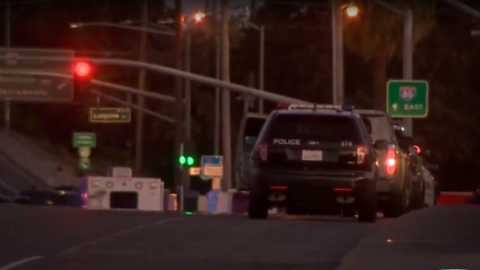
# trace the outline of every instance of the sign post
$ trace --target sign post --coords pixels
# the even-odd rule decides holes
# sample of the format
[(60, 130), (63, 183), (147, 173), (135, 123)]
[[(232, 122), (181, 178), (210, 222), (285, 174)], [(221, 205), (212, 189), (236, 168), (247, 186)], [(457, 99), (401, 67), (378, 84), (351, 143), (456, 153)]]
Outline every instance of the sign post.
[(78, 132), (73, 133), (73, 143), (72, 141), (73, 147), (78, 149), (79, 160), (78, 167), (79, 171), (83, 172), (89, 170), (91, 166), (90, 163), (91, 148), (96, 148), (96, 133)]
[(390, 80), (387, 84), (387, 93), (386, 106), (387, 114), (395, 118), (425, 118), (428, 116), (429, 108), (429, 87), (427, 81), (414, 80), (410, 81), (404, 80)]
[[(0, 74), (0, 99), (15, 101), (27, 101), (62, 102), (68, 102), (73, 100), (74, 93), (73, 81), (69, 79), (48, 76), (19, 74), (12, 73), (10, 74)], [(46, 72), (55, 72), (68, 75), (72, 75), (72, 64), (74, 61), (74, 52), (70, 50), (54, 50), (32, 49), (0, 48), (0, 56), (6, 57), (0, 61), (0, 70), (7, 70), (11, 71), (20, 70), (36, 70)], [(35, 60), (19, 59), (19, 57), (59, 57), (71, 59), (71, 61), (59, 62), (41, 61)]]
[(221, 180), (223, 176), (223, 156), (202, 156), (201, 158), (200, 171), (200, 175), (203, 180), (212, 180), (212, 190), (219, 190), (221, 186)]
[(90, 108), (89, 117), (89, 121), (92, 123), (131, 123), (131, 108), (110, 108), (100, 107), (98, 108)]

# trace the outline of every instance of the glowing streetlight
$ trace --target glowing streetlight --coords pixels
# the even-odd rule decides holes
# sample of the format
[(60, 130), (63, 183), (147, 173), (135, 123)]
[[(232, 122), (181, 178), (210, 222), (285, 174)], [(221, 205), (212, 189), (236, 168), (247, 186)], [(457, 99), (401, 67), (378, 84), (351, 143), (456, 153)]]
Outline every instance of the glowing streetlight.
[(357, 16), (359, 11), (357, 6), (352, 5), (348, 5), (350, 6), (346, 7), (345, 11), (348, 17), (355, 17)]
[(194, 16), (194, 19), (195, 23), (201, 23), (206, 16), (205, 13), (198, 11), (200, 12), (196, 12)]

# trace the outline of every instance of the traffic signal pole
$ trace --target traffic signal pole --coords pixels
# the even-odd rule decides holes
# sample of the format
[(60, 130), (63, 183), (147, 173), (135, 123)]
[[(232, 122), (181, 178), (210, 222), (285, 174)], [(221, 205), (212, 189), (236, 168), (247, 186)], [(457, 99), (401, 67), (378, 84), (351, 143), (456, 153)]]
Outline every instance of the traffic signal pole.
[[(143, 68), (153, 71), (181, 78), (216, 87), (220, 87), (223, 91), (228, 90), (237, 92), (241, 94), (249, 95), (271, 101), (272, 102), (305, 105), (313, 104), (314, 103), (266, 91), (262, 91), (258, 89), (216, 79), (204, 76), (186, 72), (176, 69), (159, 65), (129, 60), (108, 58), (84, 58), (83, 59), (91, 63), (117, 66)], [(71, 62), (72, 58), (62, 57), (23, 56), (18, 56), (17, 59), (33, 60), (37, 60), (49, 62)], [(124, 89), (123, 91), (138, 95), (142, 95), (162, 100), (169, 100), (171, 97), (155, 93), (144, 91), (132, 91)], [(9, 74), (28, 74), (19, 70), (0, 70), (0, 73)], [(48, 76), (57, 76), (62, 74), (38, 71), (32, 71), (34, 74)], [(7, 59), (9, 56), (0, 55), (0, 59)], [(64, 75), (70, 78), (72, 76)], [(175, 102), (179, 101), (177, 98)], [(179, 102), (183, 105), (182, 101)]]

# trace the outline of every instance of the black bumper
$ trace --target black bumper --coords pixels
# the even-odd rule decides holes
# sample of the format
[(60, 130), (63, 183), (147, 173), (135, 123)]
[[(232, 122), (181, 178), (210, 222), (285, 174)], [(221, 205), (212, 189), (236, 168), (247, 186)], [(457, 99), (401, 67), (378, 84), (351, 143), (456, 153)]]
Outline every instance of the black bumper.
[(266, 172), (260, 172), (254, 176), (253, 183), (253, 188), (259, 188), (270, 193), (280, 192), (285, 193), (290, 200), (298, 201), (326, 203), (328, 202), (337, 203), (337, 197), (340, 195), (348, 195), (353, 197), (364, 196), (372, 196), (372, 192), (375, 193), (375, 178), (367, 176), (369, 174), (357, 175), (337, 175), (315, 174), (298, 174)]

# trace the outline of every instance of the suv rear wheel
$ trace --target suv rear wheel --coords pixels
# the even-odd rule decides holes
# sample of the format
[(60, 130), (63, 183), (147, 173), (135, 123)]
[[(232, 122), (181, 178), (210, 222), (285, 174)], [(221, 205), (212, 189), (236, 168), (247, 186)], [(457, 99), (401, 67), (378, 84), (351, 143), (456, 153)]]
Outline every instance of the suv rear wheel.
[(369, 185), (365, 193), (359, 196), (357, 204), (358, 210), (358, 221), (368, 223), (375, 223), (377, 216), (377, 205), (376, 192), (375, 188), (376, 186), (372, 180), (372, 185)]
[(267, 219), (268, 217), (269, 202), (268, 201), (268, 195), (266, 191), (257, 186), (257, 187), (252, 188), (251, 192), (250, 190), (249, 198), (248, 215), (249, 219)]
[(402, 215), (407, 212), (408, 207), (409, 203), (409, 196), (410, 196), (408, 191), (406, 185), (403, 185), (402, 189), (398, 191), (394, 191), (392, 195), (387, 202), (386, 206), (384, 210), (384, 216), (387, 218), (396, 218)]

